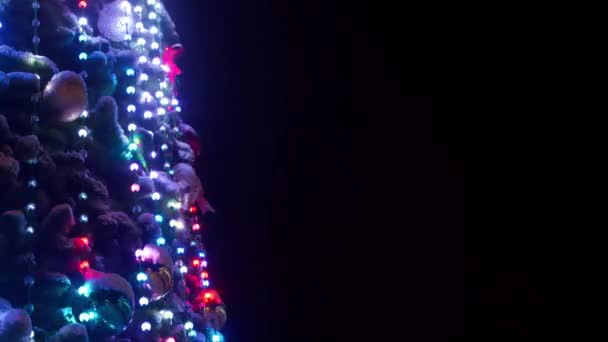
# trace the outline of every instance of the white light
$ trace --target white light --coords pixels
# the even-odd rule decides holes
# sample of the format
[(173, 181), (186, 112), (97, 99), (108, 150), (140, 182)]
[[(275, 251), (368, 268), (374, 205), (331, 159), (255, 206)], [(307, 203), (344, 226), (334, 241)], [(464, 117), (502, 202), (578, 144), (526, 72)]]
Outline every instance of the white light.
[(154, 6), (156, 10), (160, 10), (161, 9), (161, 5), (162, 4), (158, 3)]
[(167, 98), (162, 98), (160, 102), (161, 104), (161, 105), (165, 106), (169, 104), (169, 99)]
[(81, 322), (88, 321), (89, 319), (88, 313), (84, 312), (79, 315), (79, 319)]
[(88, 22), (87, 18), (83, 17), (80, 17), (78, 21), (79, 25), (84, 26), (88, 24)]
[(133, 123), (130, 123), (127, 128), (128, 130), (128, 131), (132, 132), (136, 130), (137, 126)]
[(166, 110), (163, 108), (158, 108), (157, 110), (157, 114), (160, 116), (162, 116), (166, 114)]
[(173, 317), (173, 313), (170, 311), (164, 311), (162, 314), (164, 319), (172, 319)]
[(178, 106), (174, 109), (178, 112), (181, 112), (182, 110), (181, 106)]
[(87, 40), (87, 36), (83, 34), (82, 33), (79, 37), (79, 41), (81, 42), (85, 42)]
[(33, 180), (28, 181), (28, 186), (34, 188), (37, 186), (37, 181), (35, 179), (31, 179)]
[(88, 117), (88, 111), (84, 110), (86, 111), (84, 111), (81, 113), (81, 117), (86, 118)]
[(155, 93), (155, 97), (157, 98), (160, 98), (164, 96), (164, 93), (163, 92), (159, 90), (160, 91), (156, 91)]
[(221, 340), (220, 336), (216, 334), (215, 333), (212, 337), (212, 342), (220, 342)]
[(148, 15), (148, 19), (152, 20), (156, 20), (157, 18), (157, 14), (154, 12), (150, 12)]
[(207, 261), (203, 260), (205, 261), (202, 261), (201, 265), (203, 266), (201, 267), (205, 267), (203, 268), (207, 267)]
[(136, 171), (140, 168), (139, 167), (137, 163), (132, 163), (130, 166), (130, 170), (132, 171)]
[[(158, 178), (158, 172), (156, 171), (151, 171), (150, 173), (150, 177), (151, 179), (155, 179)], [(153, 153), (155, 153), (154, 151)]]
[(177, 248), (177, 253), (179, 254), (183, 254), (185, 253), (185, 249), (186, 248), (181, 247)]
[(157, 155), (158, 154), (154, 151), (153, 150), (150, 154), (150, 157), (153, 159), (155, 159)]
[(146, 274), (141, 272), (137, 274), (137, 280), (141, 282), (143, 282), (147, 280), (148, 278)]
[(135, 28), (139, 30), (143, 29), (144, 26), (142, 22), (138, 22), (135, 24)]
[(143, 73), (140, 76), (140, 81), (146, 81), (150, 78), (149, 77), (147, 74)]
[(168, 73), (170, 70), (169, 66), (165, 64), (164, 64), (162, 65), (161, 66), (162, 70)]
[(160, 88), (162, 89), (166, 89), (167, 87), (167, 83), (163, 81), (163, 82), (160, 83)]
[(87, 193), (83, 192), (82, 191), (79, 195), (79, 198), (82, 200), (86, 200), (88, 197)]
[(133, 8), (134, 12), (139, 13), (141, 13), (143, 9), (141, 6), (138, 5)]
[(157, 214), (156, 216), (155, 214), (155, 220), (160, 223), (163, 222), (163, 217), (161, 215)]
[(78, 133), (79, 137), (83, 138), (87, 137), (88, 133), (86, 129), (82, 128), (80, 129), (79, 129)]
[(124, 39), (125, 40), (129, 41), (129, 40), (133, 39), (132, 38), (131, 34), (125, 34)]
[(167, 163), (164, 163), (163, 167), (166, 169), (170, 169), (171, 167), (171, 166), (169, 162), (165, 162)]
[(88, 216), (86, 214), (82, 214), (81, 216), (80, 214), (80, 221), (84, 223), (87, 223), (88, 221)]
[(145, 111), (144, 113), (144, 117), (145, 119), (149, 119), (153, 117), (153, 113), (150, 111)]
[(153, 97), (152, 96), (149, 92), (145, 91), (146, 92), (143, 92), (141, 97), (140, 102), (144, 103), (148, 103), (148, 102), (152, 101)]
[(135, 87), (131, 86), (127, 87), (126, 90), (127, 94), (134, 94), (136, 90)]
[(133, 143), (131, 143), (128, 145), (128, 149), (131, 151), (133, 151), (137, 150), (137, 144)]
[(203, 280), (203, 286), (208, 287), (209, 285), (209, 281), (207, 280)]
[(140, 56), (138, 60), (140, 64), (141, 63), (142, 64), (147, 62), (147, 57), (145, 56)]
[(155, 65), (160, 65), (160, 59), (158, 57), (154, 57), (156, 58), (153, 58), (152, 63)]
[(158, 32), (158, 28), (155, 26), (151, 26), (153, 27), (149, 27), (151, 28), (149, 29), (151, 34), (157, 34)]
[(154, 5), (156, 2), (156, 0), (147, 0), (147, 4), (150, 5)]
[(180, 103), (179, 102), (178, 100), (174, 98), (174, 99), (171, 100), (171, 105), (176, 106)]
[(83, 52), (82, 51), (79, 55), (79, 59), (82, 60), (86, 60), (88, 57), (87, 53)]
[(192, 327), (194, 327), (192, 322), (191, 321), (187, 321), (184, 325), (184, 327), (186, 330), (190, 330), (194, 328)]
[(33, 234), (34, 232), (34, 228), (32, 226), (28, 226), (26, 229), (26, 232), (29, 234)]
[(180, 268), (180, 272), (183, 273), (187, 273), (188, 271), (187, 267), (185, 266), (181, 266)]
[(150, 323), (146, 321), (141, 324), (141, 330), (144, 331), (150, 331), (151, 329), (151, 325)]
[(153, 49), (159, 49), (159, 44), (156, 42), (152, 42), (150, 46), (152, 50)]
[(131, 4), (127, 1), (122, 1), (121, 5), (120, 6), (121, 10), (123, 10), (125, 12), (130, 13), (131, 9)]
[(139, 304), (142, 306), (145, 306), (149, 304), (149, 300), (145, 297), (141, 297), (139, 300)]
[(166, 241), (163, 237), (161, 237), (156, 240), (156, 241), (158, 245), (164, 245)]
[(135, 74), (135, 70), (131, 68), (130, 68), (126, 70), (126, 75), (129, 76), (133, 76)]
[(135, 112), (136, 110), (136, 109), (135, 105), (131, 105), (133, 104), (127, 106), (127, 111), (130, 112)]
[(137, 39), (137, 44), (142, 46), (146, 44), (146, 40), (145, 39), (140, 37), (140, 38)]
[(161, 146), (161, 150), (164, 151), (168, 150), (168, 145), (166, 144), (162, 144)]
[(151, 195), (151, 198), (154, 200), (160, 200), (161, 195), (159, 194), (161, 193), (155, 192)]
[(175, 227), (177, 221), (175, 219), (171, 219), (169, 223), (170, 227)]
[(175, 225), (175, 229), (181, 230), (184, 229), (185, 225), (184, 225), (183, 221), (179, 220), (177, 221), (176, 221)]
[(34, 203), (30, 203), (26, 205), (26, 209), (30, 211), (32, 211), (36, 210), (36, 205)]

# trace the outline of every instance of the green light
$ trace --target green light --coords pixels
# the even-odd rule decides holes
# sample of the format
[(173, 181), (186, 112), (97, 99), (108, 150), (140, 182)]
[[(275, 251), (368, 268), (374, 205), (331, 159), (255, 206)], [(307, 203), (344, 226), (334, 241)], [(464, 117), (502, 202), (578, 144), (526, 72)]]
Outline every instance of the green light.
[(128, 145), (128, 149), (131, 151), (133, 151), (137, 150), (137, 144), (133, 143), (132, 143)]
[(91, 291), (88, 285), (84, 285), (78, 288), (78, 294), (84, 296), (88, 297), (90, 295)]
[(81, 322), (85, 322), (89, 320), (89, 316), (87, 312), (84, 312), (79, 315), (79, 319)]

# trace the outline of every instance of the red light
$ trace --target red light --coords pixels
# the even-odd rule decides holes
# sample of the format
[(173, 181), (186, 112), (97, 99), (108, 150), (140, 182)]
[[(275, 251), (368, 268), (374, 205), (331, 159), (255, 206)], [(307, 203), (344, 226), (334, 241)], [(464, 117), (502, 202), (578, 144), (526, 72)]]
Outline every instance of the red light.
[(201, 273), (201, 277), (204, 279), (208, 279), (209, 277), (209, 276), (208, 272), (205, 271)]
[(213, 299), (213, 294), (209, 292), (205, 293), (204, 296), (205, 300), (209, 300)]
[(85, 260), (80, 262), (80, 269), (84, 270), (85, 269), (89, 268), (89, 266), (90, 266), (88, 261)]
[(197, 231), (200, 230), (200, 224), (196, 223), (194, 225), (193, 223), (192, 229), (193, 231)]
[(198, 212), (198, 208), (195, 206), (190, 206), (188, 210), (191, 213), (196, 213)]
[(82, 243), (86, 246), (88, 246), (89, 242), (88, 238), (84, 237), (80, 239)]
[(79, 8), (86, 8), (87, 6), (87, 2), (83, 0), (81, 2), (80, 0), (78, 4)]
[(195, 258), (192, 262), (192, 265), (196, 267), (198, 267), (200, 264), (200, 260), (196, 259)]

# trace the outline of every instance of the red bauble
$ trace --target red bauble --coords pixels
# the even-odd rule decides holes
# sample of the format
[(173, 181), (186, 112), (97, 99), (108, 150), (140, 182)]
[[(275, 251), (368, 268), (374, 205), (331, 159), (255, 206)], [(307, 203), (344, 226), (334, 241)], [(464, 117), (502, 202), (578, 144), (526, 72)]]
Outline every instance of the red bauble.
[(163, 51), (162, 58), (163, 64), (169, 68), (167, 75), (171, 83), (175, 85), (175, 80), (177, 76), (181, 75), (182, 71), (175, 62), (175, 59), (179, 57), (183, 52), (184, 48), (180, 44), (176, 44), (172, 46), (165, 48), (164, 53)]

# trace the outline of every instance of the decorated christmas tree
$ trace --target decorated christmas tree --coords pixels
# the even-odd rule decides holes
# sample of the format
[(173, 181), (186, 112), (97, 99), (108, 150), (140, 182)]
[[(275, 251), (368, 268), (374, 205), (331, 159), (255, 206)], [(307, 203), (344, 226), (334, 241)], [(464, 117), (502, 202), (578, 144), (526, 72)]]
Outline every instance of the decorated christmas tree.
[(0, 0), (0, 258), (0, 341), (224, 341), (220, 330), (226, 321), (226, 311), (219, 294), (210, 284), (205, 246), (205, 223), (202, 216), (214, 210), (204, 196), (202, 184), (193, 166), (201, 152), (200, 140), (195, 130), (185, 122), (190, 112), (180, 106), (178, 95), (180, 71), (178, 65), (183, 49), (173, 21), (160, 0)]

